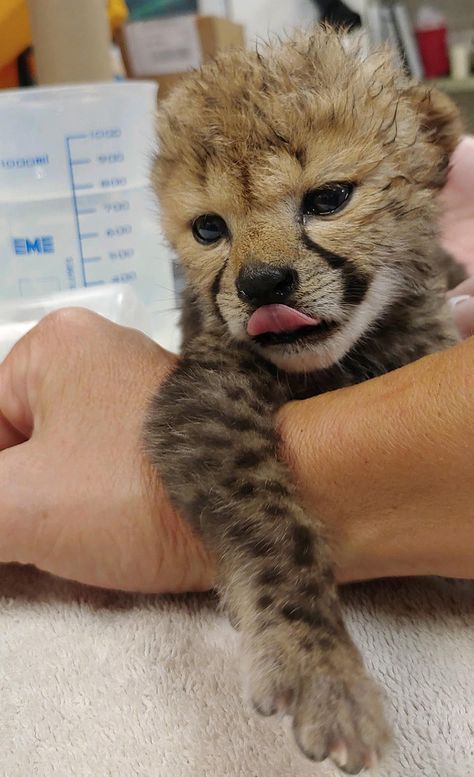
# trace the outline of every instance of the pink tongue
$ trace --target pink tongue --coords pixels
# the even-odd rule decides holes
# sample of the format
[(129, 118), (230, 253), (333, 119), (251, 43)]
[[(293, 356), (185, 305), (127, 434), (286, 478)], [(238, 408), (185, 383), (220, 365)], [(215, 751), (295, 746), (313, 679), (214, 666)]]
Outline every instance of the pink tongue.
[(248, 322), (247, 327), (247, 332), (251, 337), (266, 333), (274, 333), (291, 332), (299, 328), (306, 326), (315, 326), (322, 322), (320, 318), (312, 318), (294, 309), (282, 304), (271, 304), (259, 308), (253, 313)]

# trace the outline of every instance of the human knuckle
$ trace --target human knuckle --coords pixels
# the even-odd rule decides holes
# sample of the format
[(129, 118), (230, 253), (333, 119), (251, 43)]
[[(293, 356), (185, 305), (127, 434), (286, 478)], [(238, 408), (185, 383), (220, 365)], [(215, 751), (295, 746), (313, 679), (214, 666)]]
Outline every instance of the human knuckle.
[(79, 331), (83, 332), (85, 330), (95, 331), (101, 320), (101, 318), (91, 311), (83, 308), (75, 307), (58, 309), (46, 315), (39, 324), (39, 328), (44, 333), (52, 332), (63, 338), (74, 334)]

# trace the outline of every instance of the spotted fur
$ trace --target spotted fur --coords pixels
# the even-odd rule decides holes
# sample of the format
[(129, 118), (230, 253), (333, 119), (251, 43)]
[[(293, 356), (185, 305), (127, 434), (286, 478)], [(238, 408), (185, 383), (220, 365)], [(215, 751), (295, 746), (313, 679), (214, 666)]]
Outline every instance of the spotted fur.
[[(444, 303), (445, 267), (437, 236), (436, 193), (445, 181), (449, 158), (460, 136), (459, 118), (453, 104), (441, 94), (412, 83), (393, 67), (389, 52), (377, 52), (364, 59), (335, 32), (320, 28), (257, 52), (225, 53), (183, 82), (163, 106), (159, 120), (160, 148), (154, 174), (166, 235), (180, 257), (187, 284), (183, 315), (184, 345), (181, 363), (154, 400), (146, 430), (147, 446), (174, 504), (216, 554), (221, 596), (241, 631), (250, 694), (255, 708), (265, 716), (279, 710), (292, 714), (296, 742), (310, 759), (321, 760), (329, 756), (349, 773), (356, 773), (380, 755), (388, 738), (380, 699), (343, 624), (328, 551), (319, 524), (302, 510), (286, 467), (277, 459), (278, 442), (271, 417), (282, 403), (369, 379), (451, 344), (456, 337)], [(246, 328), (252, 308), (237, 295), (236, 281), (243, 268), (256, 265), (288, 266), (298, 280), (288, 304), (324, 322), (318, 330), (278, 337), (249, 338)], [(307, 191), (334, 180), (354, 183), (353, 195), (342, 212), (323, 218), (302, 216), (301, 204)], [(213, 245), (203, 247), (193, 237), (191, 225), (199, 215), (217, 213), (228, 225), (228, 234)]]

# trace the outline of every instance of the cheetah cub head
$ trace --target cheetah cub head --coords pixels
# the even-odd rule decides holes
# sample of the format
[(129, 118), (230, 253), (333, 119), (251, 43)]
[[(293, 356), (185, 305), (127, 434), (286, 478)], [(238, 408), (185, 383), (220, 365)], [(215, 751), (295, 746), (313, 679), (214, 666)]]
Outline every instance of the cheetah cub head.
[(166, 236), (180, 257), (188, 283), (208, 323), (224, 322), (231, 337), (247, 343), (287, 372), (323, 369), (337, 362), (381, 321), (385, 312), (409, 293), (423, 293), (433, 280), (436, 251), (436, 193), (445, 181), (449, 158), (461, 134), (458, 112), (447, 96), (413, 83), (393, 66), (390, 51), (378, 51), (365, 58), (345, 46), (337, 32), (320, 28), (257, 52), (236, 51), (222, 55), (183, 81), (163, 105), (159, 121), (160, 144), (154, 174)]

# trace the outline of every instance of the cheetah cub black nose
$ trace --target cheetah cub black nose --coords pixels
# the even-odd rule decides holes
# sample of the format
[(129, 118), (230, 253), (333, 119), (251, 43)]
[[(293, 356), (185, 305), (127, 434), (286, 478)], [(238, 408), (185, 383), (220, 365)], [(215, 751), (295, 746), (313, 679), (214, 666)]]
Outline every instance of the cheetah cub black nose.
[(236, 280), (236, 288), (239, 299), (255, 307), (268, 304), (285, 303), (298, 285), (298, 276), (296, 271), (287, 266), (279, 266), (263, 263), (254, 263), (243, 266)]

